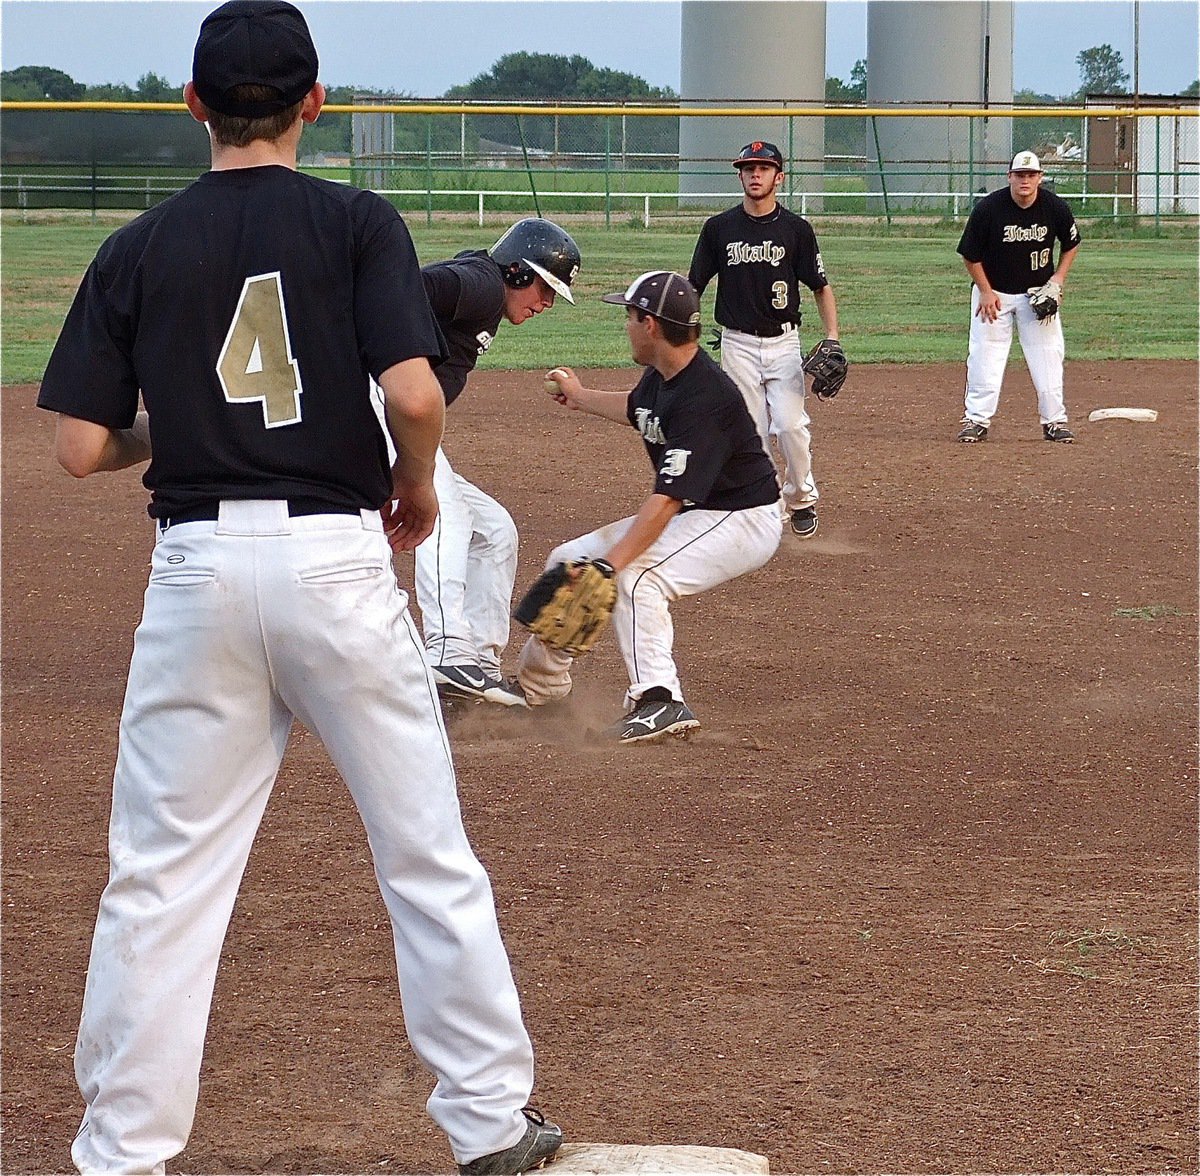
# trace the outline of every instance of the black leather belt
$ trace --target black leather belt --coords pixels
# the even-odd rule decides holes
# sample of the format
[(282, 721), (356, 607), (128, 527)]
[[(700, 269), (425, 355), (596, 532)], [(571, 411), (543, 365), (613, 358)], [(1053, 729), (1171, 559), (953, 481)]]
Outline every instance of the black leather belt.
[(753, 336), (763, 338), (774, 338), (790, 332), (795, 329), (795, 324), (780, 324), (776, 327), (771, 329), (757, 330), (751, 330), (744, 332)]
[[(165, 530), (174, 525), (188, 522), (203, 521), (218, 521), (219, 515), (220, 501), (212, 501), (185, 507), (158, 519), (160, 527)], [(316, 500), (299, 498), (287, 500), (288, 515), (292, 517), (327, 514), (359, 515), (360, 509), (347, 506), (338, 506)]]

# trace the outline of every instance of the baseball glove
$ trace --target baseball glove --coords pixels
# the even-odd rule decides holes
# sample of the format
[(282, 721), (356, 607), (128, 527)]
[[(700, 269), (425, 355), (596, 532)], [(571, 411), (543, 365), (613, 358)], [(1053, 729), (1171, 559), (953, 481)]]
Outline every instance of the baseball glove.
[(514, 618), (548, 645), (575, 657), (585, 654), (593, 647), (609, 620), (616, 600), (615, 570), (601, 558), (557, 564), (543, 572), (526, 593), (514, 612)]
[(839, 341), (831, 339), (824, 339), (818, 343), (808, 352), (803, 361), (803, 370), (812, 376), (812, 390), (820, 400), (830, 399), (837, 395), (845, 381), (848, 370), (848, 361)]
[(1039, 288), (1030, 288), (1027, 292), (1031, 307), (1039, 321), (1051, 319), (1058, 312), (1062, 299), (1062, 289), (1060, 285), (1051, 279)]

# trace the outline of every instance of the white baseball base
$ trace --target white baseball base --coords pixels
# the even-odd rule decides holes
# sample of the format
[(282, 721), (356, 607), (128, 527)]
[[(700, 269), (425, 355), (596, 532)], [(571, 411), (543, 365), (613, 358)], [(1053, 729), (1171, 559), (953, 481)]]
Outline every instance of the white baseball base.
[(1157, 420), (1157, 411), (1152, 409), (1131, 407), (1114, 407), (1097, 409), (1089, 413), (1088, 420), (1092, 422), (1114, 419), (1123, 419), (1133, 421), (1153, 422)]
[(765, 1156), (736, 1149), (688, 1145), (660, 1145), (648, 1146), (583, 1143), (563, 1145), (546, 1172), (554, 1176), (642, 1176), (674, 1174), (769, 1174), (769, 1164)]

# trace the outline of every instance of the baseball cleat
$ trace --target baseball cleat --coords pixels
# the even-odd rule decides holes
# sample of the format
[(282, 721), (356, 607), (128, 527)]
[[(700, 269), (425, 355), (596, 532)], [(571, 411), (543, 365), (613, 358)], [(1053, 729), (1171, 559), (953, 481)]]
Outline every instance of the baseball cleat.
[(553, 1159), (563, 1142), (563, 1134), (558, 1126), (546, 1120), (542, 1114), (533, 1108), (527, 1107), (521, 1111), (529, 1123), (524, 1136), (510, 1148), (483, 1156), (468, 1163), (459, 1165), (459, 1173), (465, 1176), (513, 1176), (543, 1167)]
[(486, 690), (498, 682), (477, 665), (465, 664), (433, 666), (432, 672), (440, 693), (452, 696), (480, 699), (484, 698)]
[(1061, 423), (1043, 424), (1042, 429), (1043, 439), (1050, 442), (1071, 443), (1075, 440), (1074, 434)]
[(616, 725), (617, 740), (622, 745), (656, 740), (669, 735), (686, 737), (688, 731), (701, 725), (684, 702), (673, 700), (640, 701), (635, 708)]
[(968, 443), (983, 442), (987, 440), (988, 434), (988, 427), (972, 421), (966, 420), (962, 429), (955, 439), (961, 442)]
[(494, 677), (490, 679), (492, 684), (487, 687), (483, 694), (483, 700), (505, 707), (514, 707), (528, 709), (530, 705), (520, 685), (515, 677), (504, 679)]
[(816, 533), (818, 526), (816, 511), (814, 507), (804, 507), (793, 511), (791, 515), (791, 531), (800, 538), (810, 538)]
[(523, 692), (515, 679), (504, 680), (488, 672), (477, 664), (435, 666), (432, 670), (439, 693), (444, 699), (464, 699), (488, 701), (503, 706), (527, 707), (528, 703)]

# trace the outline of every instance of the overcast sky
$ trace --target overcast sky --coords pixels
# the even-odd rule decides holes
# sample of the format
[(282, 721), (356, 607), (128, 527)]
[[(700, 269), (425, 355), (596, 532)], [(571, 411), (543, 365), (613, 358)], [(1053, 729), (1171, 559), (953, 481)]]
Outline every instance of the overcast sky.
[[(653, 84), (680, 90), (680, 4), (675, 0), (522, 0), (516, 4), (504, 0), (300, 0), (320, 52), (322, 81), (435, 97), (485, 71), (503, 54), (518, 51), (584, 55), (598, 66), (634, 73)], [(191, 52), (199, 22), (217, 3), (171, 0), (0, 0), (0, 62), (5, 70), (22, 65), (52, 65), (84, 83), (134, 82), (151, 71), (178, 85), (190, 76)], [(1078, 89), (1077, 53), (1106, 42), (1123, 55), (1125, 68), (1132, 76), (1135, 4), (1130, 0), (1017, 0), (1013, 85), (1059, 96)], [(1144, 93), (1174, 93), (1198, 78), (1198, 0), (1140, 0), (1138, 48), (1139, 78)], [(826, 73), (847, 80), (855, 60), (866, 57), (866, 3), (862, 0), (829, 0)]]

